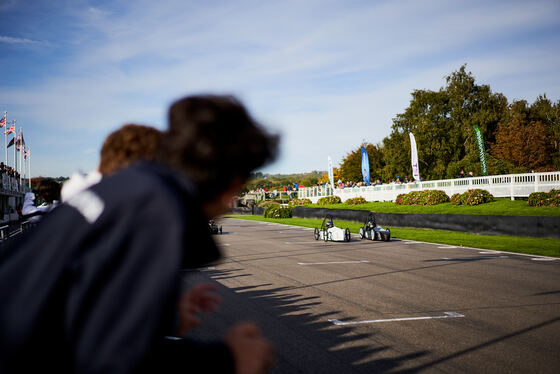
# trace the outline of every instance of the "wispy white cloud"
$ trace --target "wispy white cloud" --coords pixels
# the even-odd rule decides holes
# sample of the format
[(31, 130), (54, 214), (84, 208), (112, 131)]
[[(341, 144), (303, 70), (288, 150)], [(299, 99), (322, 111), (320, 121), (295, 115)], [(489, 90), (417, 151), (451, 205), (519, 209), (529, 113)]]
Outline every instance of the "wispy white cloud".
[(24, 38), (20, 38), (7, 36), (0, 36), (0, 43), (17, 44), (22, 44), (26, 45), (33, 44), (47, 44), (44, 42), (42, 42), (34, 40)]

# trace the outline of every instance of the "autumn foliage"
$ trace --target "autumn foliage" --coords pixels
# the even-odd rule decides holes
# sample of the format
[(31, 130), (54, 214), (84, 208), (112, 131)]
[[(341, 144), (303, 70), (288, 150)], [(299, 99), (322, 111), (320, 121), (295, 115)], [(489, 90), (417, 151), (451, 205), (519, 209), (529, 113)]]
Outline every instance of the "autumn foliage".
[(553, 168), (552, 162), (553, 144), (550, 140), (551, 136), (546, 126), (540, 121), (523, 122), (516, 118), (511, 123), (500, 123), (496, 132), (496, 142), (491, 149), (491, 153), (497, 158), (511, 163), (516, 166), (527, 170), (540, 171), (547, 171)]

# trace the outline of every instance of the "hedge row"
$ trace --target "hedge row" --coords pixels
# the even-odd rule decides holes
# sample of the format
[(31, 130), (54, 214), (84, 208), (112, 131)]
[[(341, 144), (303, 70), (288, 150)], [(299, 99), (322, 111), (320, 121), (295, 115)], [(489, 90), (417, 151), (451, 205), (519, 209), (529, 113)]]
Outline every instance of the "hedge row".
[(477, 205), (494, 201), (494, 196), (487, 191), (480, 189), (474, 189), (466, 191), (462, 194), (456, 193), (451, 198), (451, 205)]
[(528, 198), (527, 204), (530, 206), (547, 206), (560, 207), (560, 190), (553, 189), (547, 193), (543, 192), (535, 192), (530, 194)]
[(347, 205), (355, 205), (367, 203), (366, 199), (365, 198), (360, 196), (360, 197), (351, 198), (346, 200), (344, 203)]
[(406, 194), (401, 194), (396, 197), (395, 203), (399, 205), (435, 205), (447, 202), (449, 201), (449, 198), (445, 192), (440, 190), (426, 190), (424, 191), (413, 191)]
[(323, 197), (318, 200), (317, 203), (319, 205), (323, 205), (338, 204), (342, 202), (340, 197), (338, 196), (326, 196), (328, 197)]
[(288, 204), (290, 206), (298, 206), (303, 205), (312, 204), (312, 201), (309, 199), (305, 198), (301, 199), (296, 198), (291, 200), (290, 200)]
[(263, 214), (265, 218), (291, 218), (292, 216), (292, 208), (290, 207), (283, 207), (278, 204), (272, 204), (274, 205), (270, 205), (265, 209), (264, 214)]

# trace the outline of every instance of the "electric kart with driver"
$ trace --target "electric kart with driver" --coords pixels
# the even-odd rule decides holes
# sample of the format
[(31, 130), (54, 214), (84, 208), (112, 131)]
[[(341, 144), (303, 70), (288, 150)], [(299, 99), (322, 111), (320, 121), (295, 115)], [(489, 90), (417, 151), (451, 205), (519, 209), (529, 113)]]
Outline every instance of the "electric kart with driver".
[(331, 215), (326, 215), (322, 223), (320, 228), (314, 228), (314, 234), (315, 240), (334, 241), (339, 241), (350, 242), (351, 234), (349, 228), (340, 228), (335, 226)]
[(363, 226), (359, 230), (360, 239), (378, 240), (385, 241), (390, 241), (390, 229), (385, 229), (377, 225), (374, 214), (370, 213), (365, 221)]
[(219, 226), (216, 224), (214, 220), (209, 220), (208, 226), (209, 224), (209, 230), (210, 234), (222, 234), (222, 227), (221, 225)]

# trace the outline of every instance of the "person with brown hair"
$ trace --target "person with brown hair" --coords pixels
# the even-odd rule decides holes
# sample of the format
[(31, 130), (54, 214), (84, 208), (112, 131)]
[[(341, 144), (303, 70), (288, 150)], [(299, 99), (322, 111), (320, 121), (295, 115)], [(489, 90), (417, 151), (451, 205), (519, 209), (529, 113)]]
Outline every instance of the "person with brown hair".
[(148, 126), (136, 124), (126, 124), (109, 134), (106, 138), (102, 146), (100, 153), (100, 161), (98, 169), (87, 174), (75, 173), (68, 181), (64, 183), (61, 194), (63, 203), (79, 192), (99, 182), (103, 176), (107, 176), (127, 167), (136, 162), (154, 160), (162, 137), (162, 132), (155, 128)]
[(162, 132), (152, 127), (135, 124), (126, 124), (119, 129), (111, 133), (105, 140), (101, 148), (100, 157), (99, 172), (104, 176), (109, 175), (134, 163), (142, 160), (149, 161), (154, 160), (162, 137)]
[(175, 102), (169, 109), (169, 128), (157, 152), (157, 162), (137, 163), (102, 179), (100, 183), (78, 193), (46, 217), (42, 223), (21, 237), (19, 243), (7, 250), (0, 264), (0, 373), (51, 371), (61, 373), (109, 372), (114, 373), (166, 372), (171, 371), (253, 374), (265, 373), (274, 361), (272, 347), (254, 323), (245, 323), (231, 327), (222, 341), (202, 344), (180, 336), (184, 322), (177, 306), (183, 303), (181, 292), (181, 269), (199, 267), (219, 259), (220, 253), (207, 228), (208, 220), (226, 211), (231, 198), (240, 191), (254, 169), (275, 158), (278, 138), (269, 134), (250, 116), (242, 104), (233, 97), (207, 95), (186, 97)]

